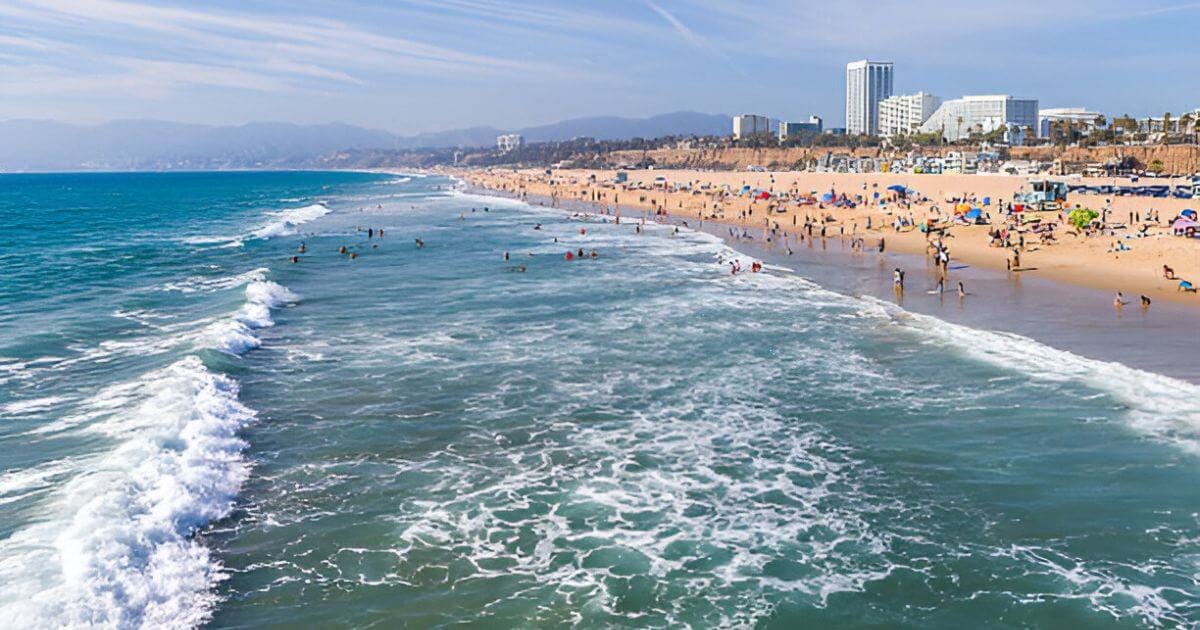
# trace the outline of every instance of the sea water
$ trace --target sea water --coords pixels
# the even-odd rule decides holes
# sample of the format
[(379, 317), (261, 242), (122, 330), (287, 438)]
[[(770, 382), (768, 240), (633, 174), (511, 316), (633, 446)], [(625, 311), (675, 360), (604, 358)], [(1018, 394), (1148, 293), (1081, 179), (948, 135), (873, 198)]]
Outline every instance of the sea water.
[(792, 627), (1166, 627), (1200, 624), (1200, 387), (1186, 381), (1051, 347), (1027, 337), (955, 323), (811, 281), (803, 265), (732, 275), (728, 263), (747, 254), (705, 232), (571, 213), (455, 191), (449, 178), (353, 173), (41, 174), (0, 176), (0, 616), (15, 627), (481, 626)]

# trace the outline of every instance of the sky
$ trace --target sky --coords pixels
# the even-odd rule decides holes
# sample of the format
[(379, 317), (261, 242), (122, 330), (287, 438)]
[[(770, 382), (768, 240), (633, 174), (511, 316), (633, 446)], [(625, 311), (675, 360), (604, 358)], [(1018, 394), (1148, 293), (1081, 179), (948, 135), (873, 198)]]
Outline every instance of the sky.
[(210, 124), (281, 121), (305, 124), (343, 122), (405, 134), (487, 125), (507, 130), (590, 115), (646, 116), (681, 110), (734, 114), (756, 113), (786, 120), (803, 120), (815, 113), (838, 127), (844, 119), (844, 64), (860, 58), (894, 61), (896, 93), (931, 92), (946, 99), (968, 94), (1009, 94), (1039, 98), (1041, 107), (1085, 107), (1111, 115), (1179, 113), (1199, 108), (1200, 3), (1175, 0), (832, 0), (823, 2), (766, 0), (580, 0), (511, 2), (503, 0), (228, 0), (153, 2), (142, 0), (3, 0), (0, 4), (0, 119), (32, 118), (91, 124), (116, 119), (143, 118)]

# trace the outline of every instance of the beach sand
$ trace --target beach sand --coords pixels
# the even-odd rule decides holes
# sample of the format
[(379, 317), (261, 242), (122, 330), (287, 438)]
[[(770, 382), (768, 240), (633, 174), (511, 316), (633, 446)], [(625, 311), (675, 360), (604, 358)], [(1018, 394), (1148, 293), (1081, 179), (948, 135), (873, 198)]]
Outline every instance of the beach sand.
[[(1003, 220), (995, 203), (1012, 199), (1015, 192), (1028, 185), (1029, 177), (1001, 175), (942, 175), (708, 171), (692, 170), (629, 170), (627, 183), (613, 185), (614, 170), (556, 170), (548, 177), (542, 169), (457, 170), (452, 174), (480, 187), (516, 195), (521, 194), (641, 210), (663, 209), (673, 218), (713, 220), (752, 229), (774, 224), (791, 235), (799, 232), (806, 218), (830, 215), (836, 220), (825, 224), (829, 239), (863, 237), (867, 248), (875, 248), (883, 237), (887, 250), (926, 256), (929, 244), (927, 237), (916, 229), (898, 233), (891, 227), (895, 215), (912, 216), (919, 223), (938, 206), (944, 214), (952, 206), (945, 199), (965, 196), (993, 200), (989, 210), (996, 226)], [(1033, 276), (1121, 293), (1135, 306), (1139, 295), (1200, 306), (1200, 295), (1177, 291), (1178, 282), (1163, 278), (1162, 265), (1173, 267), (1177, 277), (1200, 283), (1200, 240), (1170, 236), (1169, 223), (1180, 211), (1192, 205), (1191, 200), (1132, 197), (1105, 197), (1071, 194), (1066, 203), (1100, 210), (1108, 201), (1110, 223), (1126, 223), (1130, 212), (1157, 211), (1162, 223), (1150, 227), (1147, 238), (1124, 238), (1136, 230), (1129, 228), (1116, 230), (1115, 235), (1074, 236), (1061, 226), (1056, 231), (1057, 243), (1042, 245), (1034, 235), (1026, 234), (1026, 249), (1021, 252), (1020, 269), (1012, 276)], [(1005, 271), (1012, 250), (988, 246), (988, 226), (954, 225), (945, 239), (952, 258), (951, 268), (961, 263)], [(785, 203), (782, 212), (768, 212), (774, 202), (718, 193), (726, 186), (735, 191), (745, 186), (775, 192), (861, 195), (869, 202), (852, 209)], [(877, 191), (885, 201), (893, 195), (887, 188), (896, 184), (911, 188), (931, 201), (904, 207), (892, 201), (880, 206), (870, 202)], [(664, 177), (668, 185), (690, 183), (693, 190), (674, 192), (654, 187), (655, 178)], [(1085, 179), (1086, 183), (1125, 183), (1129, 180)], [(1118, 241), (1129, 247), (1130, 251), (1110, 251)], [(873, 229), (864, 229), (869, 216)], [(1058, 220), (1058, 215), (1047, 214), (1048, 220)]]

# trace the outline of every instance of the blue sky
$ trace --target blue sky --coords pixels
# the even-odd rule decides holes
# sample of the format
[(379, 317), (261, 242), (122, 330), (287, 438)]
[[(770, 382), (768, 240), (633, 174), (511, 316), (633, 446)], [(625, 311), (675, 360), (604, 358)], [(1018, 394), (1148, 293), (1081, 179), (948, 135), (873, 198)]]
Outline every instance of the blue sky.
[(125, 117), (226, 124), (254, 121), (344, 122), (408, 133), (482, 125), (511, 128), (588, 115), (644, 116), (684, 109), (718, 113), (760, 113), (783, 119), (804, 119), (812, 112), (841, 124), (845, 62), (865, 57), (895, 61), (897, 92), (929, 91), (948, 99), (967, 93), (1007, 93), (1040, 98), (1042, 107), (1083, 106), (1111, 114), (1156, 115), (1199, 108), (1200, 3), (1175, 0), (955, 0), (863, 1), (625, 0), (508, 2), (501, 0), (154, 2), (139, 0), (4, 0), (0, 5), (0, 118), (47, 118), (88, 124)]

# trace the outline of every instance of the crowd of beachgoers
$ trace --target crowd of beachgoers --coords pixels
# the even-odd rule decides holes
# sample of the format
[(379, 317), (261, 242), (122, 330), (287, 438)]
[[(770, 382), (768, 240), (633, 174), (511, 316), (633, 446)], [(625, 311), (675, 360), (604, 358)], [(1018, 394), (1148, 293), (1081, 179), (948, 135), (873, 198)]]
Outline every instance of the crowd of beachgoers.
[(586, 202), (606, 213), (647, 212), (654, 216), (727, 223), (736, 237), (746, 230), (764, 230), (764, 238), (802, 243), (806, 238), (846, 240), (854, 249), (886, 249), (927, 256), (947, 283), (951, 256), (958, 263), (1000, 269), (1015, 276), (1029, 274), (1113, 291), (1116, 309), (1136, 300), (1146, 308), (1158, 297), (1200, 303), (1195, 294), (1200, 275), (1200, 224), (1189, 200), (1068, 193), (1043, 207), (1029, 204), (1031, 180), (1027, 177), (777, 172), (629, 171), (618, 180), (614, 171), (493, 169), (458, 171), (456, 175), (477, 186), (520, 197), (548, 200), (551, 205), (565, 201)]

